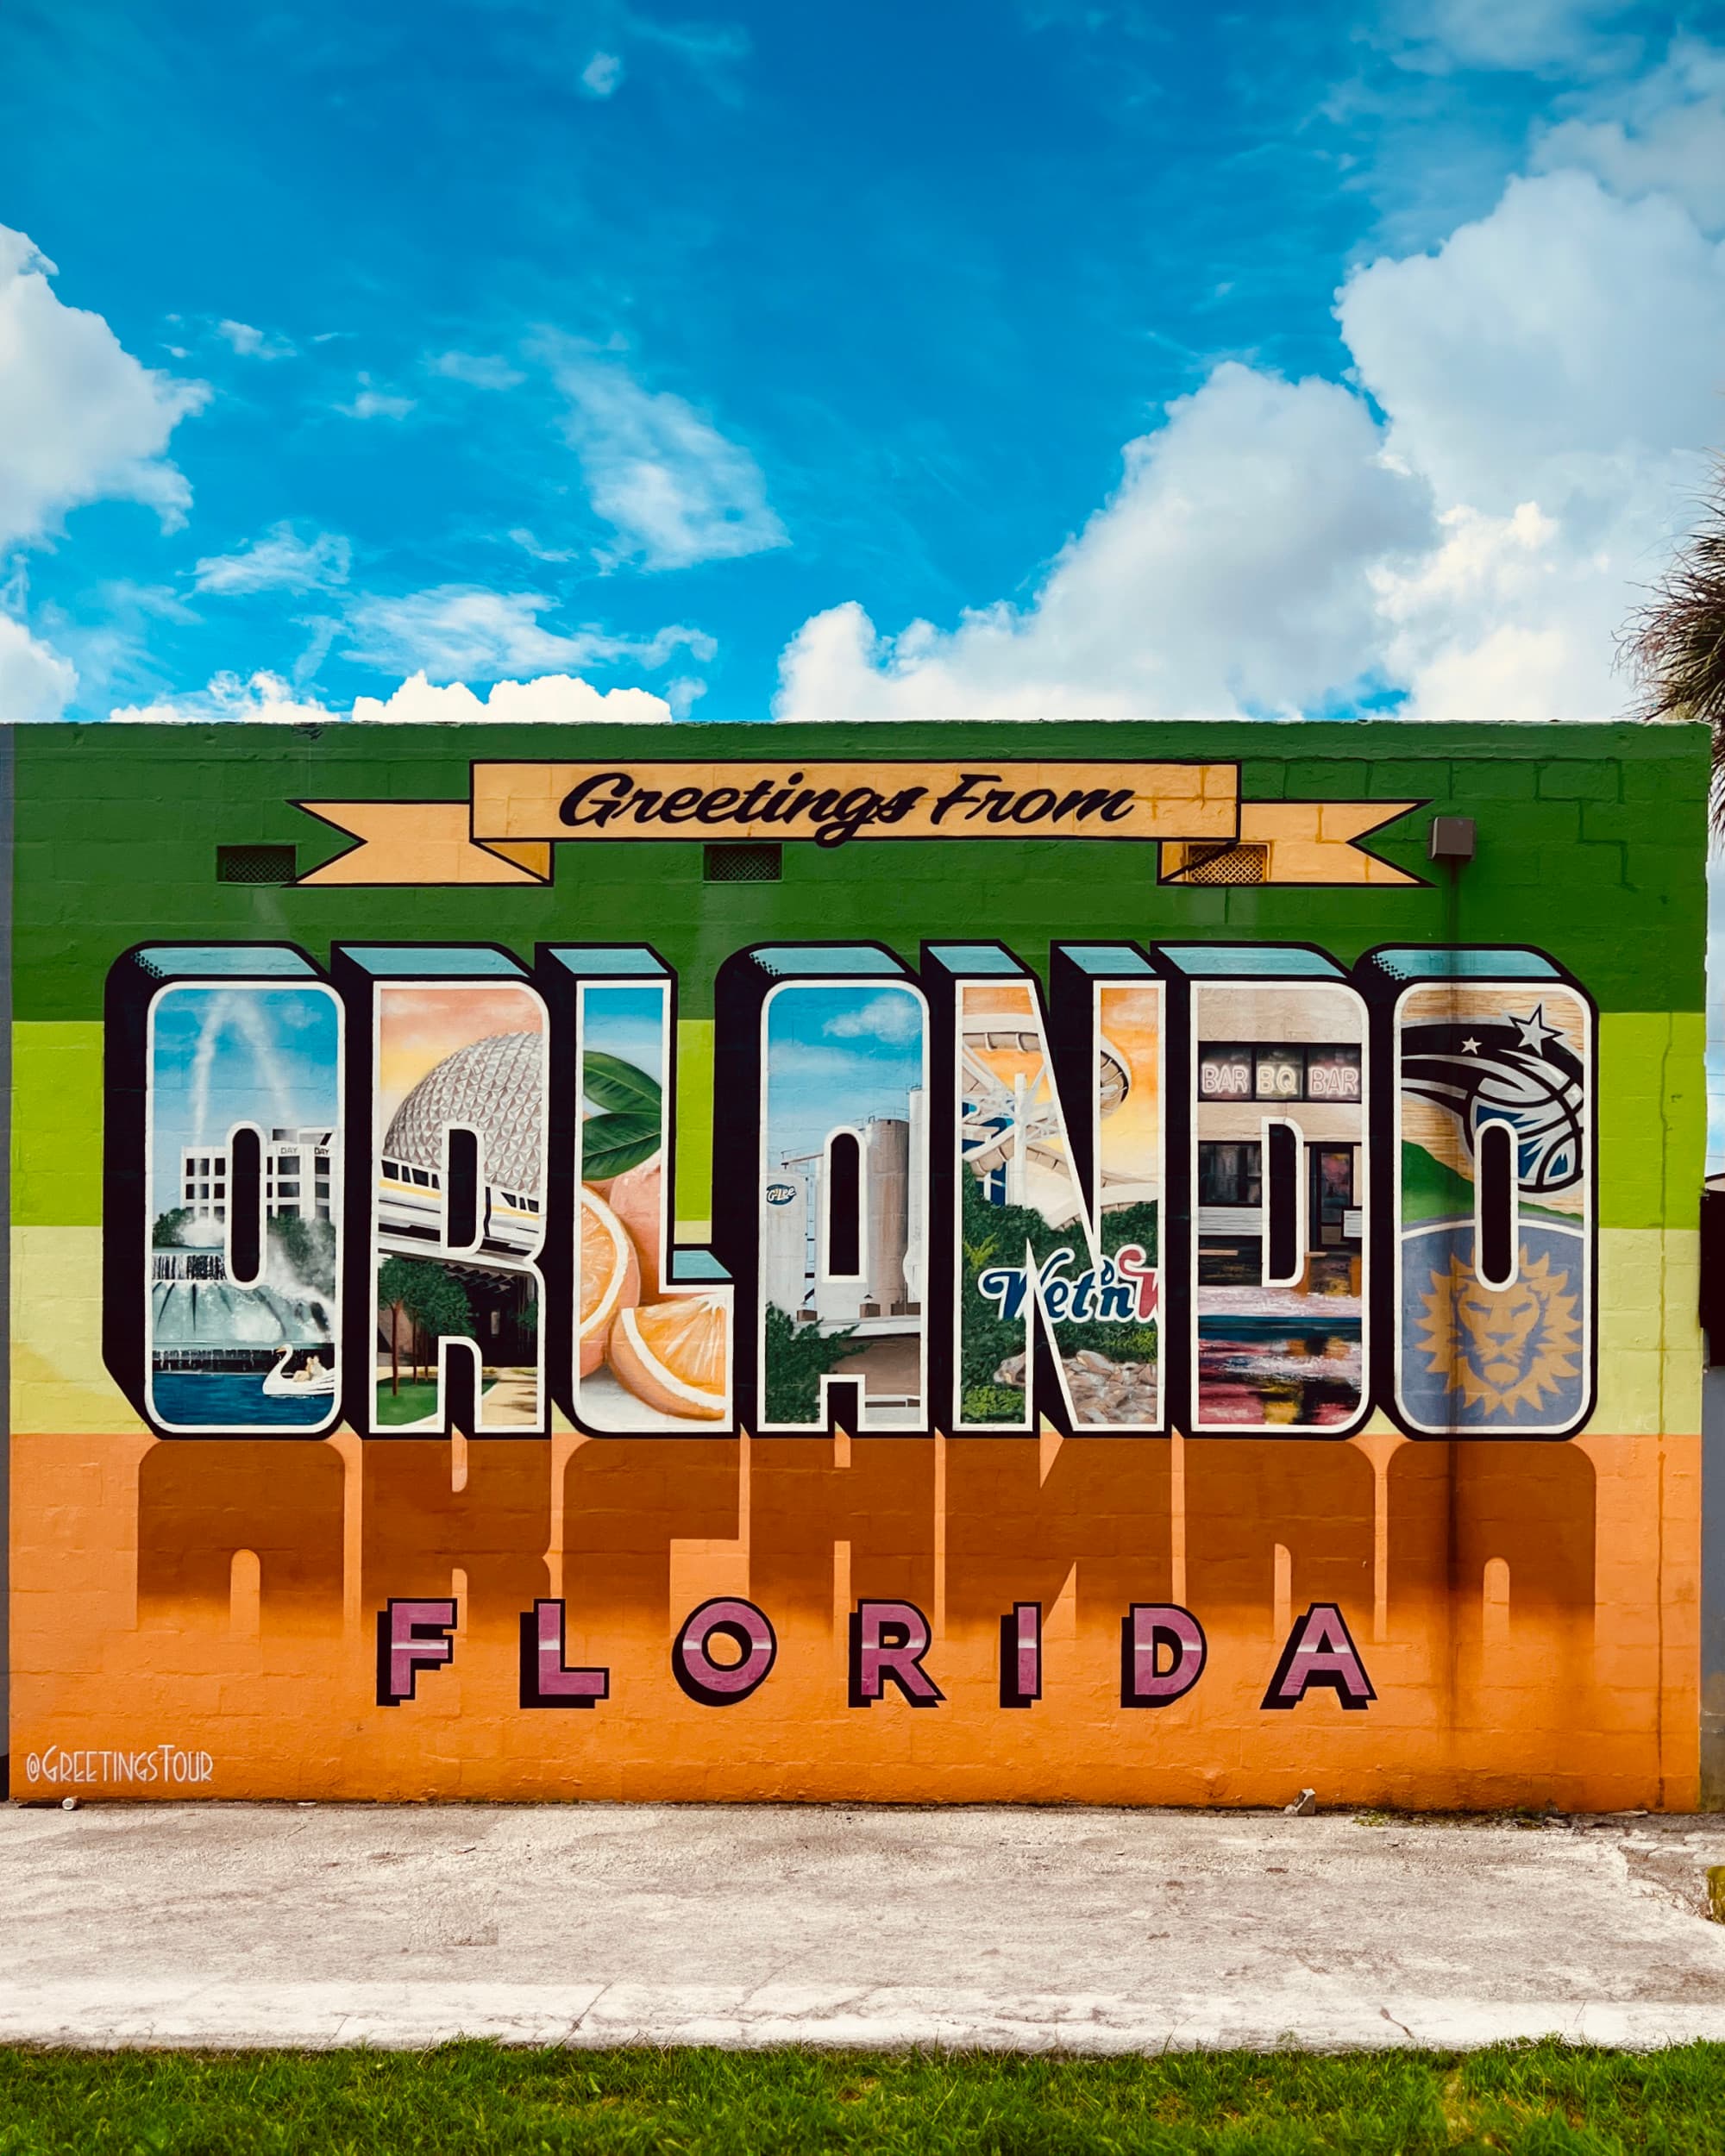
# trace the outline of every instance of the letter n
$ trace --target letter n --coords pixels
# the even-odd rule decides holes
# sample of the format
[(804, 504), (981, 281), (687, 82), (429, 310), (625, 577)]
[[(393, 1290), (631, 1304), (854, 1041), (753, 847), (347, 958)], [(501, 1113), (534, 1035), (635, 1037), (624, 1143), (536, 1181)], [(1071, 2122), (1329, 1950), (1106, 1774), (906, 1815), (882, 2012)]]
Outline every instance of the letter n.
[[(950, 1298), (950, 1321), (940, 1340), (935, 1417), (953, 1434), (1012, 1434), (1032, 1431), (1044, 1415), (1063, 1432), (1160, 1434), (1165, 1426), (1158, 1299), (1165, 1175), (1159, 1103), (1164, 1092), (1164, 985), (1151, 956), (1128, 943), (1051, 947), (1050, 1007), (1035, 975), (1003, 944), (925, 943), (921, 972), (932, 1012), (930, 1270)], [(990, 1281), (1010, 1282), (997, 1300)]]

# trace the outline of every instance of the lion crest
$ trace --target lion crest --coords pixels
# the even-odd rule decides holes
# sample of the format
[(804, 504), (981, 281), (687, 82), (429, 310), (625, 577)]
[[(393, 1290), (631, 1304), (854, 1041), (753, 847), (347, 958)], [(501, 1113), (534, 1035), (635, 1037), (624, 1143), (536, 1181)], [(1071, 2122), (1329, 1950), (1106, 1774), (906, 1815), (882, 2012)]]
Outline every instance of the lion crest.
[(1423, 1297), (1421, 1348), (1428, 1368), (1469, 1408), (1482, 1408), (1489, 1414), (1539, 1409), (1578, 1373), (1578, 1297), (1569, 1290), (1569, 1272), (1554, 1270), (1548, 1256), (1533, 1261), (1523, 1245), (1516, 1280), (1506, 1288), (1486, 1288), (1453, 1254), (1446, 1270), (1430, 1272), (1430, 1291)]

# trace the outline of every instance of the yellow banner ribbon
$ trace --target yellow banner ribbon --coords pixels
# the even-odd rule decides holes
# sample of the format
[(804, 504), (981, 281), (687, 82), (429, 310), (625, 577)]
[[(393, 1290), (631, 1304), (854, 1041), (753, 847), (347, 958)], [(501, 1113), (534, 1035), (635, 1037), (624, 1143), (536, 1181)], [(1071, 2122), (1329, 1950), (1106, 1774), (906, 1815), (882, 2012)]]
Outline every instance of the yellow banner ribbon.
[(298, 880), (308, 886), (530, 886), (552, 881), (554, 846), (596, 841), (789, 841), (830, 849), (869, 841), (1137, 840), (1161, 845), (1161, 881), (1182, 884), (1413, 885), (1421, 881), (1364, 849), (1362, 840), (1419, 802), (1241, 802), (1236, 764), (1195, 762), (832, 761), (780, 763), (503, 761), (474, 763), (468, 801), (302, 801), (297, 805), (358, 843)]

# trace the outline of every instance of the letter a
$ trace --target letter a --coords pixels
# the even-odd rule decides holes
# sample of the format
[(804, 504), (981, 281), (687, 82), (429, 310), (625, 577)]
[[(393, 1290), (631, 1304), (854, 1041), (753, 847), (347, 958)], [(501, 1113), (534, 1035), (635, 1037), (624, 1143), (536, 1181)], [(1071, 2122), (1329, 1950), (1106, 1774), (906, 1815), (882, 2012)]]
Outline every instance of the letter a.
[(1336, 1605), (1314, 1603), (1294, 1626), (1261, 1705), (1264, 1710), (1286, 1710), (1297, 1706), (1308, 1689), (1320, 1686), (1334, 1690), (1344, 1710), (1364, 1710), (1377, 1696), (1340, 1610)]

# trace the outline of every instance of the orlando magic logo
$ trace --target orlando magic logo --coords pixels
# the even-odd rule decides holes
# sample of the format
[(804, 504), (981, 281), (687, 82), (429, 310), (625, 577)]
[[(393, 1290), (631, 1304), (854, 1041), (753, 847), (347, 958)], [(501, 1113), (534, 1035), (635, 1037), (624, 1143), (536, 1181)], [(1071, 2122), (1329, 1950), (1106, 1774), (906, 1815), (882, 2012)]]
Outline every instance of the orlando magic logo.
[(1527, 1193), (1555, 1193), (1577, 1183), (1585, 1166), (1583, 1121), (1584, 1070), (1581, 1061), (1536, 1005), (1528, 1017), (1412, 1025), (1402, 1035), (1402, 1083), (1404, 1092), (1425, 1100), (1456, 1117), (1471, 1155), (1482, 1124), (1494, 1120), (1508, 1122), (1516, 1138), (1519, 1186)]

